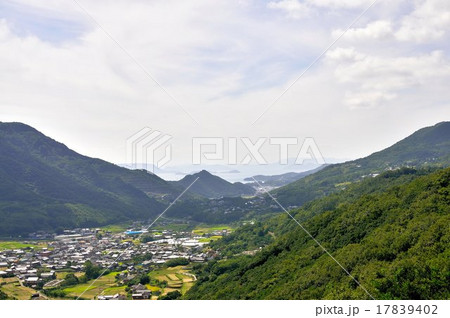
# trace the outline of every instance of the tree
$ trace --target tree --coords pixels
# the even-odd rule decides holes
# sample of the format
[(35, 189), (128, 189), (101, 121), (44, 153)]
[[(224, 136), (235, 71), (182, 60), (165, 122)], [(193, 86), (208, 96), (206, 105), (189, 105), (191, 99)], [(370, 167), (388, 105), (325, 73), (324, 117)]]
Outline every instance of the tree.
[(169, 292), (167, 295), (159, 297), (160, 300), (174, 300), (178, 299), (183, 295), (177, 290), (175, 291)]
[(45, 281), (42, 280), (38, 282), (36, 288), (36, 290), (40, 290), (43, 289), (44, 285), (45, 285)]
[(98, 266), (93, 265), (91, 261), (87, 261), (84, 265), (85, 265), (85, 275), (89, 280), (98, 278), (102, 273), (102, 268)]
[(68, 273), (65, 278), (63, 284), (65, 286), (70, 286), (78, 284), (79, 282), (78, 278), (72, 273)]
[(145, 285), (150, 283), (150, 279), (148, 275), (142, 275), (140, 278), (140, 284)]
[(173, 267), (183, 265), (188, 265), (189, 263), (189, 261), (185, 258), (174, 258), (176, 259), (172, 259), (166, 262), (165, 265), (168, 267)]
[(7, 294), (6, 294), (2, 291), (0, 289), (0, 300), (5, 300), (9, 299)]

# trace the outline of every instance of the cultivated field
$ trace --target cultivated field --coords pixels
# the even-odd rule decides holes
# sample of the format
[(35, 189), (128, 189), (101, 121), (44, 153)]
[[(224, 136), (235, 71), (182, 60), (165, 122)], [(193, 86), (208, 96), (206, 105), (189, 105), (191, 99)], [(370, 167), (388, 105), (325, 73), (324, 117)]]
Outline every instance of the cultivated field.
[(8, 250), (21, 249), (29, 247), (36, 248), (42, 248), (47, 246), (43, 243), (41, 245), (41, 243), (37, 245), (23, 242), (19, 241), (0, 241), (0, 250)]
[(233, 228), (227, 225), (222, 225), (224, 226), (214, 226), (210, 227), (206, 226), (197, 226), (192, 232), (197, 235), (201, 237), (204, 233), (205, 234), (211, 233), (215, 231), (220, 231), (225, 230), (232, 231), (233, 229)]
[(20, 300), (26, 300), (30, 299), (31, 296), (37, 292), (33, 289), (23, 286), (21, 286), (18, 279), (14, 277), (15, 278), (2, 278), (0, 282), (1, 286), (0, 285), (0, 290), (7, 294), (9, 297), (14, 298)]
[[(82, 298), (87, 299), (95, 299), (99, 295), (103, 294), (105, 292), (106, 295), (110, 293), (106, 293), (105, 290), (115, 287), (117, 287), (115, 281), (115, 277), (119, 272), (112, 272), (101, 277), (91, 286), (90, 285), (94, 282), (92, 280), (84, 284), (80, 284), (72, 287), (65, 288), (64, 290), (68, 296), (77, 297), (82, 294)], [(82, 293), (87, 289), (88, 289), (83, 295)]]
[(160, 288), (155, 286), (150, 286), (149, 290), (156, 291), (160, 291), (163, 296), (170, 292), (178, 290), (183, 294), (189, 290), (192, 286), (194, 282), (194, 276), (189, 275), (189, 271), (186, 267), (182, 266), (176, 266), (178, 267), (166, 268), (150, 272), (149, 275), (151, 279), (156, 279), (161, 282), (166, 281), (168, 285), (164, 288)]

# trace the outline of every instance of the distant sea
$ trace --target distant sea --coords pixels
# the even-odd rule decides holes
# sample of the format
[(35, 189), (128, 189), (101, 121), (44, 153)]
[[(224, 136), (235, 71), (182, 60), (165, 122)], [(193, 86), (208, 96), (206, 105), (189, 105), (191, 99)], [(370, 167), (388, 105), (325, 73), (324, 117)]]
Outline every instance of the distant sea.
[[(261, 175), (277, 175), (292, 172), (302, 172), (314, 169), (320, 166), (320, 165), (312, 161), (306, 161), (301, 165), (296, 165), (294, 160), (289, 160), (289, 164), (285, 165), (282, 165), (278, 163), (270, 163), (266, 165), (192, 165), (179, 165), (167, 166), (161, 169), (154, 168), (154, 173), (163, 179), (169, 181), (174, 181), (182, 179), (184, 176), (196, 173), (202, 170), (206, 170), (212, 174), (216, 175), (230, 182), (245, 182), (244, 179), (252, 176)], [(151, 167), (138, 164), (133, 166), (126, 164), (119, 164), (119, 166), (131, 169), (146, 169), (151, 171)], [(342, 159), (324, 159), (329, 164), (347, 161)]]

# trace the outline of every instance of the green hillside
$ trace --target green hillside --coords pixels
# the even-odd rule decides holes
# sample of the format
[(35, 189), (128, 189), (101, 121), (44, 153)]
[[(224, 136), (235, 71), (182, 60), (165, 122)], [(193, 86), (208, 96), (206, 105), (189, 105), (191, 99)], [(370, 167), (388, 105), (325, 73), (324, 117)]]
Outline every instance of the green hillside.
[(217, 176), (213, 175), (205, 170), (200, 171), (200, 172), (190, 175), (185, 176), (182, 180), (170, 182), (182, 188), (186, 188), (188, 186), (198, 177), (198, 181), (189, 189), (190, 192), (207, 198), (234, 197), (238, 197), (244, 195), (253, 195), (256, 191), (250, 186), (239, 182), (231, 183)]
[[(247, 209), (241, 195), (254, 193), (253, 188), (241, 183), (230, 183), (205, 171), (188, 176), (178, 182), (168, 182), (143, 170), (129, 170), (104, 161), (83, 156), (71, 150), (63, 144), (45, 136), (34, 128), (20, 123), (0, 123), (0, 237), (20, 235), (41, 230), (53, 232), (64, 228), (83, 227), (93, 227), (136, 220), (145, 220), (158, 214), (189, 185), (198, 177), (199, 178), (192, 188), (168, 211), (167, 216), (205, 223), (216, 223), (233, 222), (248, 216), (252, 211)], [(227, 195), (223, 204), (207, 198), (220, 198)]]
[[(312, 202), (290, 213), (377, 299), (449, 299), (450, 292), (450, 168), (433, 172), (404, 169), (393, 172), (387, 172), (375, 178), (350, 186), (346, 190)], [(244, 227), (228, 237), (213, 243), (229, 258), (197, 266), (198, 283), (184, 296), (189, 299), (366, 299), (371, 298), (291, 219), (285, 214), (266, 222)], [(256, 252), (254, 256), (241, 255), (244, 250)]]
[(142, 171), (133, 171), (96, 159), (85, 157), (71, 150), (64, 145), (49, 138), (29, 126), (18, 123), (0, 123), (0, 235), (15, 235), (40, 230), (55, 230), (62, 227), (89, 226), (96, 226), (135, 219), (147, 218), (161, 212), (165, 205), (152, 197), (160, 195), (174, 196), (178, 191), (162, 179)]
[(424, 167), (429, 166), (446, 167), (450, 165), (450, 122), (442, 122), (434, 126), (423, 128), (406, 138), (400, 141), (388, 148), (364, 158), (339, 164), (329, 165), (320, 171), (283, 187), (271, 191), (284, 206), (300, 206), (309, 201), (345, 188), (351, 183), (358, 182), (362, 180), (392, 169), (405, 166), (414, 167)]

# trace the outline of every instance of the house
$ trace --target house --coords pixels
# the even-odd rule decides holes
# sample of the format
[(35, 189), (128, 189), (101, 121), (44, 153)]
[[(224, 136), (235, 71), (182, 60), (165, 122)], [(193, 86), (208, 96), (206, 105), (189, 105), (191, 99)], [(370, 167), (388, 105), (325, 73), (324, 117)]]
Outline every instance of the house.
[(131, 290), (134, 292), (140, 290), (145, 290), (147, 289), (146, 286), (143, 285), (139, 283), (139, 284), (131, 286)]
[(20, 267), (16, 267), (14, 271), (16, 275), (22, 275), (27, 273), (28, 269), (26, 266), (18, 266)]
[(52, 272), (44, 272), (40, 274), (42, 275), (40, 275), (42, 279), (54, 279), (55, 277), (55, 272), (51, 271)]
[(147, 289), (147, 287), (141, 284), (139, 284), (131, 286), (132, 292), (132, 299), (135, 300), (139, 300), (150, 299), (152, 294), (150, 290)]
[(199, 255), (195, 255), (190, 257), (190, 261), (200, 263), (200, 262), (204, 262), (205, 260), (205, 258)]
[(140, 290), (135, 293), (132, 294), (132, 299), (135, 300), (147, 300), (151, 298), (151, 294), (152, 294), (150, 290)]
[(28, 286), (32, 286), (37, 284), (39, 281), (39, 277), (35, 276), (36, 277), (29, 277), (25, 279), (24, 284), (24, 285)]
[(46, 250), (45, 250), (41, 252), (40, 251), (39, 256), (43, 257), (47, 257), (51, 255), (52, 253), (52, 251)]
[(36, 268), (42, 267), (41, 266), (41, 262), (39, 261), (35, 261), (31, 262), (31, 267)]

